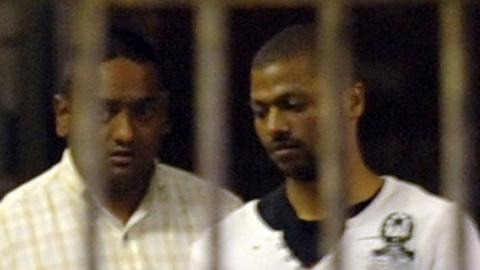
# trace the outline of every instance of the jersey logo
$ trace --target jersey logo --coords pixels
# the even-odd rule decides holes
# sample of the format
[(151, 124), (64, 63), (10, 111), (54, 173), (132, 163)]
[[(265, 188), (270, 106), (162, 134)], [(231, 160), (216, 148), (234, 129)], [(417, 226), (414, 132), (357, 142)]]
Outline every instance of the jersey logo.
[(413, 251), (407, 249), (405, 245), (412, 237), (414, 229), (413, 220), (411, 216), (405, 213), (394, 212), (387, 216), (381, 227), (381, 237), (384, 243), (384, 247), (372, 251), (369, 266), (369, 270), (408, 270), (413, 269), (413, 260), (415, 255)]

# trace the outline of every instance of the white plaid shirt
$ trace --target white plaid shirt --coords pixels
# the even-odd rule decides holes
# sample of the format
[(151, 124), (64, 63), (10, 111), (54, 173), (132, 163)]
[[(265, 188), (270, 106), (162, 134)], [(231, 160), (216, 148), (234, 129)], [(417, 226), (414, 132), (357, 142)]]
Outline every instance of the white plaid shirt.
[[(89, 232), (86, 219), (88, 194), (83, 183), (74, 167), (68, 151), (66, 151), (61, 161), (51, 169), (8, 194), (0, 204), (0, 269), (17, 270), (59, 269), (64, 270), (88, 269), (88, 254), (92, 253), (96, 254), (96, 269), (125, 270), (148, 269), (161, 269), (184, 270), (188, 264), (190, 244), (209, 223), (208, 206), (209, 187), (206, 183), (189, 173), (158, 163), (150, 187), (141, 204), (125, 225), (117, 219), (105, 209), (97, 206), (95, 245), (86, 245), (91, 237), (85, 237)], [(222, 203), (225, 214), (240, 206), (240, 201), (229, 193), (222, 191)]]

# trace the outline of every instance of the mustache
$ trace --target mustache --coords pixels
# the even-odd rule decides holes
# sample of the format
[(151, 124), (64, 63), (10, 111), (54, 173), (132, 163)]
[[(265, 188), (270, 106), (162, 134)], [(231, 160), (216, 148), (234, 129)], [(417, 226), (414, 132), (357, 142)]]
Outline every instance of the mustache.
[(108, 152), (108, 155), (111, 156), (130, 156), (134, 154), (134, 153), (133, 149), (126, 147), (117, 147)]
[(268, 151), (270, 152), (274, 152), (280, 150), (292, 148), (299, 148), (304, 147), (304, 143), (302, 141), (295, 139), (283, 139), (281, 140), (274, 140), (268, 147)]

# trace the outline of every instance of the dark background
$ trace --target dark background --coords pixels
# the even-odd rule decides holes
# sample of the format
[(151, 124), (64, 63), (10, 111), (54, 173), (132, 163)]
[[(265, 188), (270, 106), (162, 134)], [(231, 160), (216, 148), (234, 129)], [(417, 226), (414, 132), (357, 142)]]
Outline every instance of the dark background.
[[(438, 60), (438, 16), (436, 7), (430, 4), (414, 5), (384, 5), (367, 8), (355, 8), (352, 13), (352, 21), (357, 33), (354, 42), (357, 60), (370, 67), (368, 74), (372, 81), (367, 98), (367, 111), (361, 123), (359, 135), (368, 165), (379, 174), (392, 174), (419, 184), (434, 192), (439, 190)], [(229, 90), (231, 94), (229, 117), (232, 129), (230, 177), (225, 185), (246, 200), (261, 196), (281, 183), (282, 177), (261, 147), (254, 133), (252, 117), (248, 107), (249, 67), (252, 56), (259, 47), (275, 33), (293, 24), (314, 22), (315, 16), (314, 9), (306, 8), (290, 8), (232, 9), (229, 13)], [(194, 83), (193, 78), (193, 66), (195, 45), (193, 31), (194, 12), (187, 8), (149, 9), (130, 9), (114, 8), (111, 12), (111, 24), (133, 29), (147, 36), (157, 46), (161, 60), (167, 69), (166, 80), (172, 96), (171, 111), (173, 130), (160, 154), (163, 161), (189, 170), (193, 169), (193, 122), (192, 103)], [(52, 6), (48, 4), (37, 6), (40, 15), (33, 16), (31, 20), (37, 20), (34, 26), (42, 30), (41, 34), (29, 35), (38, 58), (36, 84), (39, 94), (36, 101), (39, 105), (34, 113), (44, 115), (34, 138), (40, 137), (46, 146), (37, 154), (43, 162), (22, 159), (23, 136), (18, 136), (25, 128), (21, 120), (25, 113), (7, 115), (3, 123), (8, 129), (5, 170), (14, 176), (12, 182), (14, 186), (47, 168), (59, 159), (64, 144), (55, 137), (50, 102), (58, 74), (58, 49), (54, 38), (55, 28)], [(479, 70), (477, 66), (480, 51), (478, 47), (479, 8), (471, 5), (468, 19), (470, 44), (468, 51), (472, 60), (472, 82), (468, 107), (474, 136), (479, 127)], [(469, 200), (472, 206), (472, 212), (476, 217), (480, 216), (480, 189), (479, 178), (480, 168), (478, 161), (473, 163), (470, 177)], [(472, 159), (478, 160), (478, 139), (472, 136), (470, 145), (473, 150)]]

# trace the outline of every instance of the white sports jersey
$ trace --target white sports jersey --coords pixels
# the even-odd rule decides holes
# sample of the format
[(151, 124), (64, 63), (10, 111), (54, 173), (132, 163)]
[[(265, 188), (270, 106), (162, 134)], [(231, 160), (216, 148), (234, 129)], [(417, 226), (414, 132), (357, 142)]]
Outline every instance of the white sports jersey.
[[(429, 193), (418, 186), (387, 176), (383, 187), (374, 200), (359, 214), (347, 220), (342, 242), (344, 270), (457, 270), (454, 244), (455, 205)], [(259, 214), (257, 208), (259, 200), (254, 200), (234, 212), (218, 225), (223, 237), (220, 238), (222, 250), (219, 270), (285, 270), (304, 269), (285, 244), (281, 231), (274, 231), (264, 221)], [(465, 226), (465, 258), (467, 266), (463, 270), (480, 270), (480, 241), (478, 233), (472, 221), (466, 217)], [(209, 270), (210, 246), (209, 242), (211, 231), (207, 231), (193, 246), (190, 270)], [(332, 254), (330, 253), (322, 258), (318, 264), (311, 268), (317, 270), (332, 269)]]

